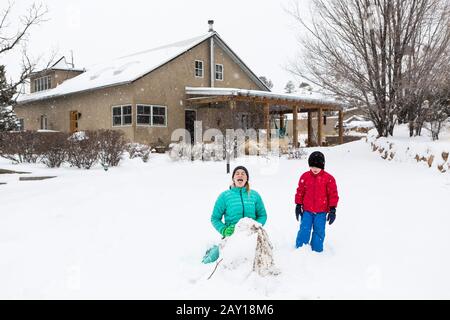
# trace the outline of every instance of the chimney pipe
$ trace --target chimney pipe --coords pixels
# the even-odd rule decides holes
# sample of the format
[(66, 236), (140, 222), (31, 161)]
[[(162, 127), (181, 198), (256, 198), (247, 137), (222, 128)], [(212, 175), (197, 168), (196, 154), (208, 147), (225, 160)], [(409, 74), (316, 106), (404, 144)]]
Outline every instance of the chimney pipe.
[(214, 22), (214, 20), (208, 20), (209, 28), (209, 32), (214, 32), (213, 26)]

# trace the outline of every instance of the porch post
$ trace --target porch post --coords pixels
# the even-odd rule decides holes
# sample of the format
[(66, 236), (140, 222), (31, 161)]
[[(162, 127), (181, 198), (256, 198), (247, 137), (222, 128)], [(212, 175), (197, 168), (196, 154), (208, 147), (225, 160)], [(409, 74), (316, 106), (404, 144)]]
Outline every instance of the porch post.
[(322, 144), (322, 138), (323, 132), (322, 134), (323, 124), (323, 112), (322, 108), (319, 107), (318, 112), (318, 144), (321, 148)]
[(343, 134), (343, 112), (341, 109), (339, 112), (339, 144), (343, 144), (344, 143)]
[(294, 106), (293, 109), (293, 142), (294, 148), (298, 148), (299, 147), (298, 144), (298, 106)]
[(285, 126), (284, 118), (284, 114), (282, 113), (280, 113), (280, 129), (284, 128)]
[(232, 100), (231, 100), (227, 103), (229, 104), (231, 119), (231, 124), (233, 129), (235, 129), (235, 122), (234, 115), (234, 111), (236, 108), (236, 101)]
[(312, 121), (312, 114), (309, 110), (308, 112), (308, 121), (307, 119), (308, 125), (308, 147), (311, 147), (313, 142), (312, 139), (313, 132)]
[(267, 150), (269, 150), (270, 134), (270, 105), (269, 103), (265, 103), (264, 106), (264, 126), (266, 130), (267, 134), (266, 136)]

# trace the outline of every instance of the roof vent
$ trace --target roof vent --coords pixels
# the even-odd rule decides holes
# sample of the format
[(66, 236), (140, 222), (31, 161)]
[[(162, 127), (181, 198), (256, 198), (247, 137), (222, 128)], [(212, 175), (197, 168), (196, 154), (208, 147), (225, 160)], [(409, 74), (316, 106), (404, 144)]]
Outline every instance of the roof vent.
[(209, 28), (209, 32), (214, 32), (213, 26), (214, 24), (214, 20), (208, 20)]

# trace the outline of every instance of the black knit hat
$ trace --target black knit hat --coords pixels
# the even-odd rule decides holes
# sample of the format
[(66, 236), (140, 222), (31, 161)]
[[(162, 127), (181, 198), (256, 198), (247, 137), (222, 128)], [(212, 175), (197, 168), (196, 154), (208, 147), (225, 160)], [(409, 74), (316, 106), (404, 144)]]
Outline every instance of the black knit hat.
[(308, 161), (309, 167), (314, 167), (322, 169), (324, 169), (325, 165), (325, 158), (322, 152), (316, 151), (317, 152), (313, 152), (309, 157)]
[(233, 171), (232, 177), (234, 180), (234, 176), (237, 170), (241, 170), (245, 171), (247, 177), (247, 181), (249, 181), (249, 174), (247, 168), (246, 168), (243, 166), (240, 166), (236, 167)]

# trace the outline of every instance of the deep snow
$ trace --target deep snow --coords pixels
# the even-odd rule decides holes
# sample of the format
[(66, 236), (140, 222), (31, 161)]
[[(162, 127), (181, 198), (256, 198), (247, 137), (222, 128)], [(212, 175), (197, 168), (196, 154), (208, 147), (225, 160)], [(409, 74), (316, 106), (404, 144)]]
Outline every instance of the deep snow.
[(215, 274), (211, 280), (206, 280), (215, 265), (202, 265), (201, 260), (206, 249), (221, 239), (210, 223), (210, 215), (217, 196), (228, 187), (231, 178), (225, 174), (225, 162), (171, 162), (166, 155), (154, 155), (147, 164), (138, 159), (124, 161), (119, 168), (112, 168), (106, 172), (99, 167), (86, 172), (71, 168), (47, 169), (40, 165), (12, 165), (0, 158), (0, 169), (29, 170), (35, 175), (58, 175), (57, 179), (35, 182), (18, 182), (18, 175), (0, 175), (0, 181), (9, 183), (0, 187), (0, 299), (75, 299), (266, 299), (399, 299), (450, 299), (450, 256), (448, 248), (450, 241), (450, 173), (443, 174), (412, 162), (388, 162), (372, 151), (369, 144), (362, 140), (337, 147), (320, 149), (326, 154), (326, 170), (336, 177), (340, 198), (336, 222), (327, 228), (324, 253), (312, 253), (308, 247), (296, 250), (294, 246), (298, 225), (294, 213), (294, 196), (299, 176), (308, 169), (306, 160), (240, 158), (231, 165), (247, 165), (251, 184), (263, 197), (268, 214), (266, 229), (274, 246), (275, 262), (282, 273), (276, 277), (261, 278), (255, 275)]

